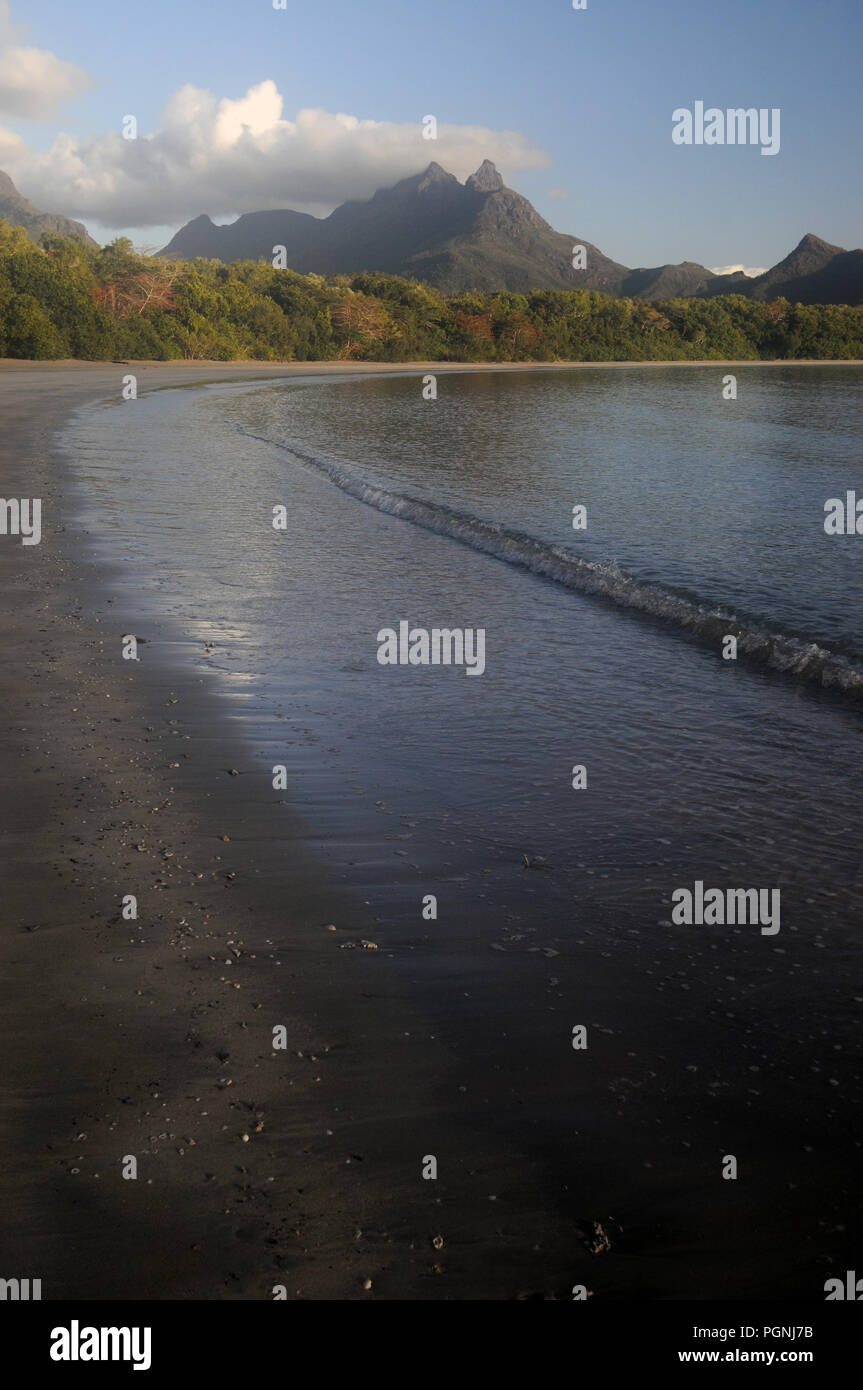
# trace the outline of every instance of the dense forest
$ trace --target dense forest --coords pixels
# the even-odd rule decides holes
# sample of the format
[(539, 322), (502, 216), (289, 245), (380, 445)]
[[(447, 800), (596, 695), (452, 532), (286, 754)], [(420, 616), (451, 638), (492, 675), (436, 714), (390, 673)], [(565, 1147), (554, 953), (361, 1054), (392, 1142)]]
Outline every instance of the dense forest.
[(136, 254), (126, 237), (99, 249), (78, 239), (45, 234), (37, 246), (22, 229), (0, 221), (0, 357), (39, 359), (341, 360), (420, 361), (630, 361), (704, 359), (863, 358), (863, 308), (799, 305), (780, 298), (766, 304), (735, 295), (650, 302), (581, 290), (444, 295), (425, 285), (378, 273), (323, 277), (276, 269), (266, 262), (171, 261)]

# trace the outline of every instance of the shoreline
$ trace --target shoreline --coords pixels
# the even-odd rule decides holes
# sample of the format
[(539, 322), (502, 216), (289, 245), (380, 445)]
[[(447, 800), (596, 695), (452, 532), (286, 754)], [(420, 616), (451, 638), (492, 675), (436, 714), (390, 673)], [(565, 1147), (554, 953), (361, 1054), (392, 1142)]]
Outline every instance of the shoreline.
[[(31, 363), (34, 381), (2, 374), (4, 490), (46, 499), (40, 547), (0, 546), (0, 567), (11, 598), (1, 619), (11, 715), (0, 740), (6, 792), (0, 810), (7, 871), (2, 976), (14, 989), (0, 1021), (8, 1081), (1, 1166), (7, 1193), (6, 1276), (42, 1278), (43, 1299), (262, 1299), (281, 1283), (290, 1299), (568, 1299), (576, 1281), (609, 1298), (692, 1298), (682, 1254), (696, 1229), (708, 1249), (722, 1223), (759, 1221), (758, 1187), (734, 1214), (694, 1209), (682, 1157), (668, 1156), (682, 1192), (671, 1230), (641, 1188), (630, 1194), (616, 1152), (619, 1111), (607, 1103), (613, 1082), (632, 1071), (617, 964), (588, 946), (578, 954), (578, 970), (590, 984), (590, 1011), (617, 1032), (584, 1088), (564, 1096), (552, 1067), (530, 1055), (512, 1080), (496, 1065), (486, 1026), (492, 1000), (521, 979), (523, 1010), (557, 1007), (509, 955), (488, 953), (461, 1053), (422, 1010), (423, 994), (402, 992), (389, 951), (339, 950), (341, 944), (375, 936), (375, 907), (331, 879), (309, 849), (288, 788), (278, 827), (246, 744), (195, 666), (161, 660), (158, 624), (136, 665), (119, 660), (121, 575), (95, 561), (84, 530), (70, 519), (77, 485), (55, 457), (57, 433), (71, 410), (119, 387), (122, 366), (74, 363), (67, 382)], [(277, 366), (164, 363), (140, 382), (145, 389), (226, 380), (416, 371), (417, 365), (348, 364)], [(732, 1271), (718, 1264), (713, 1288), (698, 1287), (698, 1297), (799, 1297), (801, 1267), (823, 1263), (813, 1221), (800, 1232), (797, 1265), (759, 1294), (757, 1258)], [(604, 1217), (627, 1202), (639, 1213), (621, 1261), (593, 1261), (572, 1218)], [(569, 1102), (616, 1156), (606, 1173), (603, 1153), (578, 1147), (577, 1199), (572, 1171)], [(544, 1122), (529, 1147), (512, 1141), (506, 1105), (524, 1105)], [(661, 999), (643, 995), (643, 1056), (667, 1024)], [(625, 1126), (635, 1151), (656, 1119), (633, 1095)], [(422, 1182), (419, 1163), (426, 1152), (447, 1156), (438, 1183)], [(119, 903), (131, 891), (139, 898), (139, 922), (123, 922)], [(788, 1229), (770, 1205), (761, 1242)], [(673, 1080), (647, 1099), (675, 1109)], [(687, 1056), (709, 1061), (709, 1040), (689, 1040)], [(125, 1154), (138, 1159), (137, 1181), (120, 1176)], [(286, 1050), (270, 1045), (274, 1025), (287, 1027)], [(525, 370), (522, 364), (470, 365), (469, 370)], [(793, 1223), (796, 1199), (783, 1194), (779, 1206)], [(760, 982), (760, 965), (739, 966)]]
[[(341, 944), (375, 936), (374, 909), (333, 879), (303, 842), (303, 828), (288, 799), (278, 829), (244, 744), (219, 696), (194, 668), (158, 659), (160, 633), (150, 625), (140, 665), (119, 660), (118, 575), (93, 557), (86, 533), (73, 520), (77, 487), (59, 455), (58, 437), (71, 412), (116, 388), (118, 365), (79, 371), (77, 363), (57, 390), (38, 366), (32, 382), (0, 373), (3, 482), (5, 493), (43, 497), (42, 543), (0, 547), (0, 571), (11, 599), (1, 618), (9, 719), (0, 738), (0, 829), (6, 866), (1, 972), (7, 987), (0, 1027), (7, 1079), (0, 1169), (8, 1198), (3, 1241), (7, 1276), (41, 1278), (43, 1300), (268, 1299), (282, 1285), (289, 1299), (490, 1299), (565, 1297), (573, 1267), (588, 1274), (588, 1254), (540, 1253), (534, 1240), (557, 1232), (556, 1200), (541, 1195), (544, 1211), (515, 1209), (488, 1268), (487, 1135), (474, 1130), (474, 1101), (417, 1000), (394, 992), (389, 951), (340, 950)], [(213, 380), (212, 368), (193, 364), (177, 373), (160, 363), (153, 386), (170, 387)], [(456, 1156), (436, 1184), (422, 1182), (419, 1161), (428, 1149)], [(138, 898), (138, 922), (123, 921), (120, 904), (129, 892)], [(505, 1147), (491, 1161), (508, 1173), (515, 1156)], [(438, 1253), (432, 1242), (442, 1228), (456, 1248)], [(288, 1029), (284, 1051), (271, 1047), (275, 1025)], [(483, 1173), (481, 1203), (464, 1170)], [(136, 1180), (121, 1177), (129, 1155), (138, 1161)], [(252, 368), (242, 380), (287, 374)], [(422, 1138), (405, 1133), (421, 1117)]]
[[(92, 361), (84, 359), (53, 359), (47, 360), (0, 358), (0, 373), (34, 370), (41, 372), (78, 371), (87, 373), (103, 371), (110, 367), (133, 367), (164, 372), (197, 373), (201, 371), (214, 371), (213, 380), (222, 380), (224, 372), (241, 370), (255, 376), (360, 375), (442, 371), (447, 372), (588, 370), (681, 367), (786, 367), (813, 366), (838, 367), (863, 365), (863, 359), (694, 359), (602, 361), (506, 362), (411, 361), (394, 363), (366, 361), (270, 362), (239, 359), (230, 361), (133, 359)], [(206, 384), (202, 378), (194, 384)]]
[[(351, 937), (371, 934), (352, 897), (327, 881), (303, 848), (296, 816), (287, 807), (276, 838), (290, 910), (256, 890), (257, 864), (274, 842), (272, 803), (255, 791), (254, 779), (224, 775), (246, 756), (217, 698), (192, 667), (186, 674), (144, 657), (139, 667), (120, 661), (111, 620), (111, 579), (87, 552), (86, 537), (66, 526), (71, 483), (51, 454), (68, 411), (92, 399), (92, 375), (85, 386), (45, 403), (34, 389), (4, 394), (3, 486), (44, 497), (42, 544), (0, 548), (0, 568), (12, 599), (2, 618), (8, 719), (0, 745), (5, 787), (0, 816), (6, 870), (2, 973), (8, 992), (0, 1025), (8, 1081), (1, 1168), (8, 1198), (3, 1243), (7, 1274), (42, 1278), (42, 1299), (262, 1299), (283, 1282), (290, 1298), (364, 1297), (363, 1280), (375, 1275), (381, 1258), (352, 1239), (366, 1219), (367, 1193), (343, 1194), (336, 1218), (327, 1209), (369, 1117), (352, 1117), (356, 1062), (350, 1036), (366, 1025), (354, 954), (339, 951), (324, 927), (332, 922)], [(122, 921), (121, 898), (130, 891), (138, 897), (138, 922)], [(182, 781), (171, 767), (177, 745), (192, 753)], [(287, 1026), (287, 1048), (272, 1050), (272, 1027)], [(120, 1176), (127, 1155), (137, 1159), (137, 1180)]]
[[(420, 1154), (405, 1156), (404, 1124), (418, 1090), (438, 1089), (451, 1061), (402, 1000), (388, 1000), (387, 952), (341, 951), (341, 943), (375, 936), (372, 910), (332, 880), (303, 843), (302, 827), (288, 800), (276, 831), (271, 798), (261, 794), (248, 753), (216, 691), (209, 690), (195, 668), (158, 660), (158, 627), (138, 666), (120, 661), (111, 572), (90, 555), (85, 534), (67, 520), (76, 485), (54, 461), (57, 435), (71, 410), (93, 400), (93, 375), (75, 381), (45, 409), (37, 383), (4, 399), (3, 486), (45, 498), (41, 546), (0, 548), (0, 569), (15, 600), (2, 619), (8, 703), (14, 711), (0, 742), (6, 796), (0, 799), (0, 827), (7, 865), (2, 975), (15, 986), (0, 1020), (8, 1087), (0, 1168), (7, 1193), (5, 1267), (42, 1280), (42, 1299), (267, 1299), (282, 1284), (289, 1299), (514, 1297), (517, 1264), (480, 1280), (474, 1256), (453, 1270), (431, 1245), (440, 1225), (439, 1202), (452, 1184), (418, 1182)], [(437, 1143), (454, 1149), (462, 1120), (442, 1111), (435, 1121)], [(130, 891), (138, 898), (138, 923), (123, 922), (119, 905)], [(288, 1029), (284, 1051), (271, 1047), (275, 1025)], [(137, 1180), (121, 1178), (129, 1155), (138, 1160)], [(191, 751), (188, 768), (175, 771), (178, 745)], [(169, 370), (159, 373), (161, 387), (182, 385)], [(211, 378), (209, 368), (191, 369), (196, 386)]]

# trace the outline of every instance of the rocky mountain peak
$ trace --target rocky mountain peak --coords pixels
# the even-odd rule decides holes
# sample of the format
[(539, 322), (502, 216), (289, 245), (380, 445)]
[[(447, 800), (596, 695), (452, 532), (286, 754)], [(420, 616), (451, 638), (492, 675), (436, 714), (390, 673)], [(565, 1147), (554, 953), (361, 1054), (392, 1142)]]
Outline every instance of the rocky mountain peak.
[(505, 186), (502, 178), (495, 166), (489, 159), (484, 159), (478, 169), (466, 180), (465, 187), (475, 192), (492, 192), (501, 191)]

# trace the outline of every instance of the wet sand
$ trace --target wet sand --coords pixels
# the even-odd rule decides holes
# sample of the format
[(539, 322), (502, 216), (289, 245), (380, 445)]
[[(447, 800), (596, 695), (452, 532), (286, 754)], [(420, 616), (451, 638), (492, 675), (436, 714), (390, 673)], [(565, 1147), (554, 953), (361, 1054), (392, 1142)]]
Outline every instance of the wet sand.
[[(305, 854), (289, 808), (274, 831), (272, 803), (249, 778), (223, 713), (196, 673), (167, 675), (143, 645), (140, 664), (119, 660), (119, 631), (112, 622), (110, 577), (87, 560), (86, 538), (67, 528), (69, 492), (53, 437), (71, 408), (119, 392), (124, 367), (137, 372), (139, 390), (202, 382), (379, 370), (375, 367), (12, 363), (1, 368), (3, 495), (42, 497), (42, 543), (30, 548), (7, 536), (0, 549), (6, 603), (1, 617), (7, 716), (2, 733), (3, 788), (0, 816), (4, 865), (2, 1050), (6, 1077), (1, 1168), (6, 1196), (2, 1243), (6, 1276), (42, 1278), (42, 1299), (263, 1299), (282, 1283), (289, 1298), (508, 1296), (518, 1283), (517, 1266), (482, 1272), (463, 1250), (448, 1281), (449, 1252), (432, 1244), (443, 1226), (440, 1201), (458, 1189), (457, 1179), (421, 1180), (421, 1152), (406, 1154), (403, 1121), (441, 1072), (440, 1048), (387, 992), (386, 962), (371, 951), (338, 947), (375, 935), (370, 911), (329, 883)], [(443, 1150), (458, 1121), (441, 1115), (433, 1138)], [(128, 892), (138, 896), (138, 921), (123, 921), (120, 902)], [(277, 861), (280, 892), (255, 887)], [(287, 1028), (286, 1050), (272, 1049), (273, 1026)], [(126, 1155), (137, 1159), (137, 1180), (123, 1179)]]
[[(852, 1177), (840, 1150), (819, 1169), (823, 1211), (785, 1189), (765, 1208), (770, 1175), (729, 1213), (681, 1194), (677, 1212), (653, 1203), (647, 1142), (660, 1122), (690, 1108), (693, 1143), (711, 1131), (671, 1070), (650, 1090), (629, 1058), (658, 1037), (694, 1068), (707, 1060), (699, 1037), (671, 1038), (655, 997), (633, 1023), (616, 963), (595, 950), (582, 955), (594, 1016), (607, 1022), (609, 1042), (565, 1101), (538, 1045), (525, 1053), (519, 1075), (502, 1073), (499, 1043), (486, 1034), (487, 1004), (513, 984), (511, 957), (491, 955), (485, 996), (464, 1004), (448, 1039), (397, 987), (386, 953), (358, 945), (375, 937), (375, 908), (327, 879), (308, 851), (287, 790), (279, 821), (221, 707), (196, 670), (160, 663), (158, 631), (135, 663), (121, 661), (110, 574), (89, 558), (85, 536), (71, 526), (71, 486), (52, 441), (69, 411), (84, 401), (119, 393), (123, 371), (135, 370), (140, 390), (188, 383), (387, 370), (442, 371), (441, 365), (11, 364), (1, 366), (3, 496), (43, 498), (42, 544), (27, 548), (11, 536), (0, 541), (6, 718), (2, 740), (3, 978), (3, 1277), (42, 1278), (43, 1299), (265, 1299), (281, 1284), (289, 1298), (566, 1298), (576, 1282), (614, 1297), (799, 1297), (828, 1273), (818, 1222), (830, 1228), (830, 1253), (841, 1261), (851, 1234), (839, 1234)], [(572, 1137), (587, 1114), (612, 1151), (630, 1145), (646, 1175), (637, 1199), (605, 1165), (603, 1149), (583, 1153)], [(611, 1269), (586, 1252), (581, 1218), (628, 1220), (620, 1201), (638, 1210), (638, 1221)], [(808, 1124), (819, 1111), (814, 1087), (789, 1098), (786, 1129), (776, 1136), (778, 1172), (795, 1133), (795, 1105)], [(801, 1286), (799, 1267), (762, 1290), (763, 1271), (782, 1244), (802, 1250), (810, 1272)], [(520, 1003), (539, 1033), (559, 1004), (522, 979)], [(730, 1222), (742, 1259), (703, 1273)], [(138, 921), (123, 921), (120, 902), (130, 892), (138, 897)], [(441, 1162), (438, 1181), (421, 1178), (428, 1153)], [(608, 1098), (629, 1073), (629, 1104)], [(126, 1155), (137, 1159), (137, 1180), (122, 1178)], [(276, 1025), (288, 1030), (285, 1050), (271, 1047)], [(824, 1127), (845, 1134), (841, 1110)], [(578, 1152), (578, 1193), (573, 1193), (572, 1154)]]

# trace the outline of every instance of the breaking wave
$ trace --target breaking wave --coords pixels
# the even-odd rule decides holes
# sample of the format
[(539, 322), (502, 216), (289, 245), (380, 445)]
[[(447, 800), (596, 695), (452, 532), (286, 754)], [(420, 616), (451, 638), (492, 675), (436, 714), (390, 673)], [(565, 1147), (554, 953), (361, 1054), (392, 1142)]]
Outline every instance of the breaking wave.
[(639, 611), (719, 647), (726, 634), (737, 636), (737, 655), (790, 676), (863, 699), (863, 669), (819, 645), (741, 623), (734, 614), (718, 607), (710, 608), (675, 594), (659, 585), (644, 583), (623, 571), (615, 562), (590, 561), (523, 533), (446, 506), (392, 491), (339, 464), (314, 456), (298, 447), (241, 429), (241, 433), (288, 450), (290, 454), (328, 479), (347, 494), (378, 511), (402, 519), (580, 593), (600, 596), (624, 608)]

